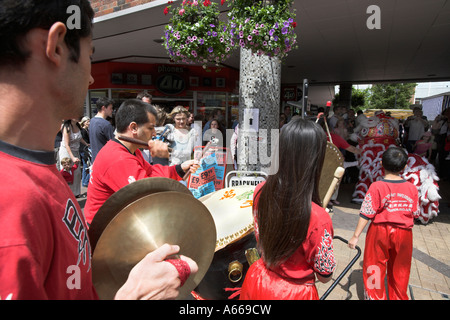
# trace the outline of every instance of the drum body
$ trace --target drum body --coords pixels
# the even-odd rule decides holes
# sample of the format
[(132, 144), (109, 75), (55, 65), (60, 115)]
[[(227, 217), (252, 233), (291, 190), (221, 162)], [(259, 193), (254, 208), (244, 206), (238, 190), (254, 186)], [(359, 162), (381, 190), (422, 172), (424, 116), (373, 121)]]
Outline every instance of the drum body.
[[(254, 233), (253, 231), (242, 238), (215, 252), (211, 265), (203, 279), (195, 290), (198, 299), (215, 300), (227, 300), (231, 297), (236, 300), (239, 299), (239, 295), (234, 295), (242, 286), (246, 274), (250, 266), (250, 265), (246, 258), (245, 251), (252, 248), (256, 248), (256, 241)], [(236, 261), (242, 265), (242, 269), (241, 274), (232, 275), (230, 267), (237, 265)]]
[(216, 242), (216, 250), (211, 264), (203, 279), (194, 291), (193, 296), (198, 299), (216, 300), (239, 299), (238, 291), (242, 286), (245, 276), (250, 264), (246, 256), (246, 251), (252, 249), (256, 250), (256, 239), (254, 234), (252, 209), (254, 186), (240, 186), (238, 187), (225, 188), (199, 199), (209, 210), (212, 216), (216, 226), (217, 241)]

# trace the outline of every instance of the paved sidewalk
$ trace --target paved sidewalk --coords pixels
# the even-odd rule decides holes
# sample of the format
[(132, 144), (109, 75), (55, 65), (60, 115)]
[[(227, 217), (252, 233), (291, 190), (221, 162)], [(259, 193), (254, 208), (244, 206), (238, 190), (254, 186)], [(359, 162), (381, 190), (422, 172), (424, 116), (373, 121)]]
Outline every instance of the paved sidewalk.
[[(450, 300), (450, 294), (450, 182), (439, 182), (441, 200), (440, 201), (440, 214), (426, 225), (416, 223), (413, 229), (413, 255), (408, 294), (411, 300)], [(351, 196), (355, 184), (341, 184), (338, 198), (340, 205), (334, 207), (332, 218), (333, 222), (335, 235), (339, 236), (347, 240), (351, 239), (359, 217), (359, 205), (351, 203)], [(357, 244), (363, 252), (358, 260), (327, 298), (327, 300), (364, 300), (362, 274), (362, 263), (363, 259), (366, 227)], [(333, 280), (338, 276), (356, 254), (356, 250), (349, 249), (345, 243), (335, 240), (334, 245), (335, 255), (338, 265)], [(318, 284), (319, 296), (323, 295), (331, 283), (323, 284)]]

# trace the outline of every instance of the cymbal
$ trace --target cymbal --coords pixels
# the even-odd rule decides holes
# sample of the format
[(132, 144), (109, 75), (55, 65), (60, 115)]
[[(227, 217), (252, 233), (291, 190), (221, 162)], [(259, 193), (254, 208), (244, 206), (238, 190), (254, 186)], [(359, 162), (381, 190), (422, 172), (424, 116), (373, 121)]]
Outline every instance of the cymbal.
[(94, 251), (98, 240), (106, 227), (122, 209), (131, 203), (147, 195), (159, 192), (170, 191), (174, 191), (192, 195), (188, 188), (178, 181), (172, 179), (161, 177), (152, 177), (138, 180), (120, 189), (109, 197), (100, 208), (94, 217), (88, 231), (92, 251)]
[(333, 144), (331, 142), (327, 142), (327, 144), (324, 162), (320, 178), (319, 185), (319, 191), (320, 199), (323, 201), (328, 190), (333, 180), (335, 172), (338, 167), (343, 167), (344, 158), (342, 154), (338, 148)]
[(165, 243), (180, 245), (179, 255), (188, 256), (196, 262), (199, 268), (197, 273), (190, 276), (180, 291), (178, 299), (186, 299), (190, 293), (201, 281), (208, 270), (214, 256), (216, 239), (216, 231), (213, 218), (208, 210), (201, 202), (190, 195), (179, 192), (168, 191), (148, 195), (140, 198), (127, 206), (117, 214), (115, 218), (107, 225), (97, 243), (92, 260), (92, 266), (93, 282), (98, 294), (101, 299), (113, 299), (117, 291), (125, 282), (132, 268), (143, 258), (148, 254)]

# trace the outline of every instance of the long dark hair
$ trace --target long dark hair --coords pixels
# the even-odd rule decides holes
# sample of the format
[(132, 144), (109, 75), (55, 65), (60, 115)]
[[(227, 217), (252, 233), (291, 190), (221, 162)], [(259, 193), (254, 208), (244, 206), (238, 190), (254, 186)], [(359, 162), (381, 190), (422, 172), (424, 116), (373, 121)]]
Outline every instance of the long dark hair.
[(312, 201), (321, 206), (318, 185), (325, 155), (327, 141), (326, 136), (322, 128), (311, 120), (297, 119), (291, 121), (283, 127), (280, 134), (279, 147), (279, 155), (280, 159), (278, 172), (268, 178), (265, 184), (256, 196), (259, 197), (258, 206), (255, 210), (258, 223), (259, 237), (258, 244), (265, 262), (268, 268), (274, 268), (278, 266), (292, 255), (306, 238), (310, 219)]

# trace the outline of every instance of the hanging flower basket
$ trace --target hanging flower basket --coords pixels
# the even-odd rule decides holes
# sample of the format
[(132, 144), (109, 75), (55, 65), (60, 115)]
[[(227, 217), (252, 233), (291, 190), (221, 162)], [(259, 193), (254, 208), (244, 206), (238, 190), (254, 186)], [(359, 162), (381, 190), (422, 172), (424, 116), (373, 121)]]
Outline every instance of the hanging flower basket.
[(170, 24), (165, 27), (165, 33), (162, 38), (164, 41), (163, 45), (166, 49), (171, 59), (176, 62), (200, 64), (206, 69), (208, 64), (213, 64), (218, 65), (229, 57), (233, 48), (231, 44), (231, 38), (229, 32), (226, 32), (226, 23), (219, 21), (219, 14), (218, 5), (208, 0), (202, 2), (185, 0), (180, 7), (173, 7), (173, 1), (169, 1), (168, 5), (164, 10), (164, 14), (171, 14)]
[(227, 28), (232, 39), (232, 44), (236, 47), (243, 47), (251, 50), (253, 54), (261, 55), (265, 55), (282, 59), (287, 56), (288, 52), (297, 47), (296, 34), (294, 30), (298, 24), (294, 20), (296, 16), (295, 11), (290, 10), (294, 0), (233, 0), (228, 2), (230, 9), (228, 15), (229, 19)]

